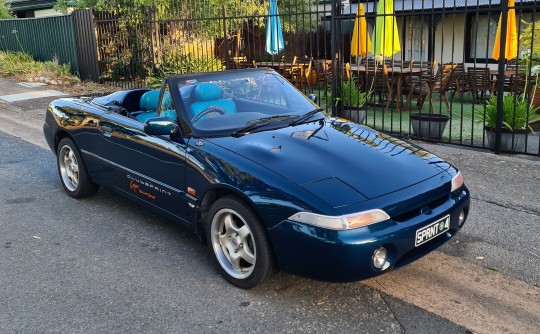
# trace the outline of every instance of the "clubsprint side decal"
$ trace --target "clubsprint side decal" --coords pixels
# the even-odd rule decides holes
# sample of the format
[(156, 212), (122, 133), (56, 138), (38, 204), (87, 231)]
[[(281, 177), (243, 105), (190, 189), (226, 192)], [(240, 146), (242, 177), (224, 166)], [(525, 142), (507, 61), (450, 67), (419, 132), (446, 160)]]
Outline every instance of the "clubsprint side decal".
[(90, 152), (81, 149), (81, 153), (88, 155), (105, 162), (110, 165), (126, 171), (130, 191), (149, 199), (154, 200), (158, 197), (155, 195), (160, 194), (170, 197), (174, 192), (182, 195), (186, 195), (184, 192), (178, 189), (167, 185), (159, 181), (153, 179), (130, 169), (108, 160)]

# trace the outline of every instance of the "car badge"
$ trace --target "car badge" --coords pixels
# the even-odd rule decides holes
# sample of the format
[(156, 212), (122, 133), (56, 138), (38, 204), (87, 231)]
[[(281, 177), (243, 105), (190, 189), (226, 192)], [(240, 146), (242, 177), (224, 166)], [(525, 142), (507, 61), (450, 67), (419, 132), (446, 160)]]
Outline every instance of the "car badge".
[(423, 207), (422, 207), (420, 211), (422, 213), (420, 214), (430, 215), (432, 212), (431, 208), (429, 206), (425, 206)]

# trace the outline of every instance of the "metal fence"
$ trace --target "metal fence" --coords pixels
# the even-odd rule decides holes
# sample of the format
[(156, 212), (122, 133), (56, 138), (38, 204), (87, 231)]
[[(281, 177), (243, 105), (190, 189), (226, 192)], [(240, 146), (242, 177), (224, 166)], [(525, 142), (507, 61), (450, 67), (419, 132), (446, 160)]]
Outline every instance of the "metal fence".
[[(126, 88), (146, 85), (167, 74), (230, 69), (243, 67), (268, 66), (276, 69), (303, 91), (318, 96), (318, 102), (334, 115), (348, 118), (394, 135), (492, 149), (496, 152), (516, 152), (540, 156), (539, 134), (530, 131), (527, 124), (537, 116), (533, 106), (540, 101), (535, 65), (540, 64), (540, 26), (539, 3), (535, 0), (500, 0), (395, 0), (390, 12), (383, 13), (377, 8), (391, 0), (343, 3), (338, 1), (277, 0), (284, 39), (283, 50), (274, 56), (266, 51), (266, 28), (268, 17), (268, 3), (256, 0), (230, 1), (224, 6), (215, 6), (216, 1), (200, 0), (182, 1), (172, 0), (164, 7), (148, 7), (128, 13), (94, 13), (101, 78)], [(399, 42), (400, 51), (393, 50), (383, 57), (380, 50), (364, 54), (353, 49), (353, 37), (359, 41), (372, 37), (372, 44), (377, 44), (377, 36)], [(514, 56), (504, 56), (505, 49), (513, 48), (510, 44), (497, 42), (497, 25), (516, 25), (515, 34), (502, 28), (499, 39), (517, 39), (517, 51), (513, 51)], [(366, 28), (354, 35), (355, 21), (366, 21)], [(499, 45), (502, 56), (497, 60), (493, 58), (493, 49)], [(376, 22), (385, 19), (395, 20), (395, 27)], [(353, 99), (353, 109), (346, 105), (349, 98)], [(530, 126), (540, 129), (539, 121)], [(513, 20), (508, 8), (516, 12)], [(358, 10), (360, 3), (364, 9), (363, 13)]]
[[(540, 56), (540, 0), (394, 0), (386, 14), (378, 8), (390, 1), (277, 0), (283, 36), (283, 50), (273, 55), (266, 51), (266, 34), (269, 2), (257, 0), (171, 0), (153, 2), (155, 6), (118, 9), (114, 12), (99, 12), (77, 11), (71, 16), (49, 18), (0, 21), (0, 50), (25, 50), (44, 61), (56, 55), (63, 62), (70, 62), (75, 71), (126, 88), (158, 85), (161, 77), (172, 74), (261, 66), (274, 68), (307, 94), (316, 94), (320, 105), (333, 115), (348, 118), (396, 136), (418, 138), (467, 146), (492, 149), (496, 152), (516, 152), (540, 156), (539, 134), (530, 131), (530, 127), (540, 131), (540, 122), (532, 122), (539, 115), (534, 108), (540, 104), (539, 74)], [(373, 46), (386, 38), (389, 50), (355, 50), (354, 44), (362, 46), (369, 36)], [(503, 29), (498, 33), (498, 24), (504, 27), (509, 23), (515, 31)], [(355, 32), (355, 21), (366, 24)], [(494, 59), (494, 48), (503, 56)], [(389, 20), (388, 26), (380, 23), (385, 19)], [(515, 45), (499, 41), (515, 41)], [(399, 51), (393, 48), (399, 41)]]

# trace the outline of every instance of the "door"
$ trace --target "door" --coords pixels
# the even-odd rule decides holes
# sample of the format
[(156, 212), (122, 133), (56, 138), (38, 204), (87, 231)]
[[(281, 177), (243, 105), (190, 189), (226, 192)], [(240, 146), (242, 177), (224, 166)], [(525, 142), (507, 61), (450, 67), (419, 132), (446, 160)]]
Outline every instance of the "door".
[[(100, 183), (108, 184), (127, 195), (163, 211), (170, 216), (185, 223), (188, 223), (187, 204), (185, 193), (185, 170), (186, 142), (182, 137), (174, 138), (167, 136), (149, 136), (144, 131), (144, 123), (115, 113), (106, 113), (99, 124), (100, 132), (98, 136), (98, 154), (104, 166), (99, 173)], [(169, 104), (168, 109), (174, 109)]]

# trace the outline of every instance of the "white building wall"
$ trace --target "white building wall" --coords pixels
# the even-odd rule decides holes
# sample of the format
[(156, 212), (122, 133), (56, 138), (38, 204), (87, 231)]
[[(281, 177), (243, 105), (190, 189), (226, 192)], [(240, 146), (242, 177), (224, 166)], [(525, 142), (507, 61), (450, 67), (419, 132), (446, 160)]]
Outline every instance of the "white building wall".
[(36, 18), (50, 16), (59, 16), (64, 15), (61, 13), (56, 11), (51, 8), (51, 9), (34, 10), (34, 14)]

